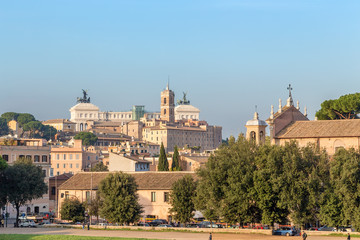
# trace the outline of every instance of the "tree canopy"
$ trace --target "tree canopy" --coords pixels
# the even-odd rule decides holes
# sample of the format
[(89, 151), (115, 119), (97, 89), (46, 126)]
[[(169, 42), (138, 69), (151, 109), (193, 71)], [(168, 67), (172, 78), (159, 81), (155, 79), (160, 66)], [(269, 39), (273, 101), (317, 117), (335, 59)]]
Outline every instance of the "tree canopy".
[(137, 185), (133, 176), (120, 172), (116, 172), (108, 175), (105, 179), (101, 181), (98, 191), (100, 195), (103, 202), (101, 209), (101, 215), (109, 221), (114, 223), (125, 224), (133, 223), (139, 220), (142, 209), (138, 201), (139, 199), (137, 192)]
[(96, 142), (98, 138), (96, 135), (90, 132), (81, 132), (75, 135), (74, 139), (80, 139), (82, 140), (82, 144), (88, 146), (94, 145)]
[(26, 124), (33, 121), (36, 121), (35, 117), (31, 114), (27, 113), (19, 113), (17, 119), (18, 124), (19, 122), (20, 127), (22, 127)]
[(190, 221), (194, 215), (195, 207), (194, 201), (196, 192), (196, 184), (194, 180), (190, 175), (187, 175), (182, 178), (178, 180), (173, 184), (170, 196), (170, 202), (172, 207), (170, 211), (173, 215), (175, 220), (179, 221), (182, 223), (186, 223)]
[(80, 202), (77, 198), (70, 198), (64, 200), (61, 206), (60, 215), (61, 213), (61, 219), (65, 220), (69, 220), (73, 222), (82, 222), (86, 219), (84, 217), (85, 209), (84, 204)]
[(161, 143), (160, 152), (158, 163), (158, 171), (169, 171), (169, 165), (166, 154), (165, 149), (163, 143)]
[(13, 165), (6, 168), (5, 173), (6, 184), (5, 189), (6, 194), (9, 202), (15, 207), (17, 212), (16, 217), (16, 222), (18, 222), (19, 212), (20, 206), (24, 205), (27, 201), (31, 201), (34, 199), (40, 198), (46, 193), (48, 188), (44, 181), (45, 176), (44, 175), (41, 167), (33, 164), (30, 160), (24, 159), (20, 159), (15, 161)]
[(241, 134), (237, 140), (233, 137), (229, 138), (228, 145), (222, 145), (209, 159), (205, 166), (198, 170), (199, 179), (196, 198), (196, 209), (201, 211), (207, 219), (212, 220), (224, 219), (226, 222), (239, 224), (260, 222), (271, 225), (275, 223), (286, 223), (290, 220), (298, 226), (304, 226), (308, 223), (315, 224), (321, 217), (321, 209), (324, 197), (329, 184), (329, 156), (312, 145), (305, 147), (300, 147), (294, 142), (287, 143), (283, 146), (265, 144), (260, 146), (246, 140)]
[(17, 119), (19, 115), (19, 113), (11, 112), (6, 112), (5, 114), (4, 112), (1, 116), (1, 118), (7, 119), (5, 120), (8, 122), (12, 120), (17, 120)]
[(89, 170), (93, 172), (98, 172), (109, 171), (107, 166), (103, 164), (103, 162), (101, 161), (98, 163)]
[[(8, 166), (5, 160), (4, 161), (0, 155), (0, 183), (5, 183), (6, 181), (5, 174), (5, 170)], [(7, 195), (5, 185), (7, 184), (0, 184), (0, 208), (4, 206), (6, 203), (7, 199)]]
[(340, 97), (337, 99), (324, 101), (321, 105), (321, 109), (320, 110), (316, 112), (316, 117), (320, 120), (324, 120), (345, 119), (349, 119), (360, 118), (356, 115), (360, 113), (360, 93), (353, 93), (355, 94), (350, 94), (344, 95)]
[(0, 118), (0, 136), (7, 135), (9, 132), (9, 126), (8, 128), (7, 122), (5, 118)]

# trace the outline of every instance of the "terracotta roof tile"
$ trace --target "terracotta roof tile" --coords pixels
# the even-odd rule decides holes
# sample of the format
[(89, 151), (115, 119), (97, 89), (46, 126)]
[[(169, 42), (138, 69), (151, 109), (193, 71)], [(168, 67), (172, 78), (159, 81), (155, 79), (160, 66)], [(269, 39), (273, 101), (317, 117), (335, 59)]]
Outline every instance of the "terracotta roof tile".
[(360, 137), (360, 119), (351, 119), (349, 120), (329, 120), (307, 121), (297, 121), (287, 127), (280, 132), (275, 138), (308, 138), (331, 137)]
[[(133, 172), (127, 173), (133, 175), (138, 186), (138, 190), (169, 190), (174, 182), (186, 175), (191, 175), (196, 178), (195, 172), (187, 172), (183, 171), (181, 172)], [(92, 189), (97, 190), (99, 184), (106, 176), (113, 172), (82, 172), (76, 174), (64, 183), (58, 188), (61, 190), (83, 190), (90, 189), (92, 183)]]

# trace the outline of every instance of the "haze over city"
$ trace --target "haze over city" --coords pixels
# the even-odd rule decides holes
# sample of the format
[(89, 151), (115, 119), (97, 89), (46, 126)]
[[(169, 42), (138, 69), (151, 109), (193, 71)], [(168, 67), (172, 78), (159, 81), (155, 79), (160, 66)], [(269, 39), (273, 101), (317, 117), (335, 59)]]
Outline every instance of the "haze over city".
[(192, 105), (200, 109), (200, 118), (206, 120), (211, 124), (223, 126), (223, 138), (245, 132), (245, 122), (252, 118), (256, 106), (262, 120), (269, 118), (271, 103), (277, 111), (279, 97), (285, 105), (288, 96), (287, 85), (292, 84), (294, 101), (300, 100), (300, 110), (307, 106), (309, 119), (313, 119), (322, 102), (327, 99), (335, 99), (342, 95), (358, 91), (360, 59), (360, 21), (358, 1), (289, 1), (281, 0), (267, 1), (253, 0), (249, 1), (3, 1), (0, 5), (1, 52), (0, 57), (0, 79), (3, 92), (0, 96), (0, 113), (11, 111), (31, 113), (38, 119), (70, 118), (69, 109), (76, 104), (76, 98), (82, 95), (81, 89), (87, 89), (92, 102), (104, 111), (118, 111), (129, 110), (134, 105), (145, 105), (146, 111), (160, 111), (160, 94), (169, 80), (171, 89), (175, 92), (175, 99), (180, 99), (185, 91)]

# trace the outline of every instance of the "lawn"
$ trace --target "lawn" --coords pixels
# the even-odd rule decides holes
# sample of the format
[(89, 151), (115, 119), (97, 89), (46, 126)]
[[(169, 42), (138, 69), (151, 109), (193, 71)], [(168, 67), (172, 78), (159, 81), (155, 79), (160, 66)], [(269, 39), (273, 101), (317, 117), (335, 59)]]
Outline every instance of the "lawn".
[(147, 240), (143, 238), (129, 238), (109, 237), (95, 237), (81, 236), (61, 235), (41, 235), (21, 234), (0, 234), (0, 239), (3, 240), (103, 240), (101, 239), (110, 240)]

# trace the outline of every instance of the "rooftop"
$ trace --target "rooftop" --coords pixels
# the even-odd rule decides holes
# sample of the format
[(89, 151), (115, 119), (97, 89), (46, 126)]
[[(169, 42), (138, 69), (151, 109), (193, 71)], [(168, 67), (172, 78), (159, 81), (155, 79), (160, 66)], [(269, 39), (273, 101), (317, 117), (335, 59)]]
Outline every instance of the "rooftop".
[(360, 119), (344, 119), (342, 120), (328, 120), (306, 121), (297, 121), (293, 123), (284, 129), (278, 134), (276, 138), (288, 139), (295, 138), (308, 138), (341, 137), (360, 137)]
[[(138, 186), (138, 190), (170, 190), (174, 182), (180, 179), (186, 175), (190, 175), (196, 178), (195, 172), (180, 172), (134, 172), (126, 173), (133, 176)], [(100, 182), (109, 174), (113, 173), (115, 172), (82, 172), (76, 174), (64, 183), (58, 188), (61, 190), (86, 190), (90, 189), (97, 190)]]

